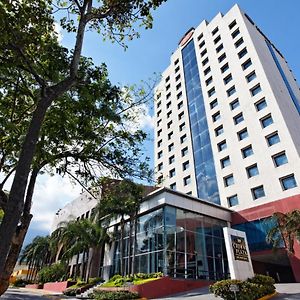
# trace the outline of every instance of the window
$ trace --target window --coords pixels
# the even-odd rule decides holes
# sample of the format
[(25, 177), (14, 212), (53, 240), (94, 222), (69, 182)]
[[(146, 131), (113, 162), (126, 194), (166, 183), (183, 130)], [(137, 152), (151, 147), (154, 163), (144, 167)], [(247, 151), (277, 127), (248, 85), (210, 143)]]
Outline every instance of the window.
[(239, 35), (240, 33), (239, 28), (237, 29), (231, 34), (233, 39)]
[(178, 116), (178, 120), (181, 120), (183, 118), (184, 114), (184, 112), (181, 112)]
[(170, 183), (170, 189), (175, 190), (176, 190), (176, 183), (172, 183), (171, 185)]
[(211, 70), (211, 68), (209, 67), (204, 70), (204, 75), (207, 75)]
[(161, 151), (159, 151), (157, 155), (158, 159), (162, 158), (163, 154), (163, 153), (162, 149)]
[(159, 140), (157, 143), (157, 147), (161, 147), (162, 143), (162, 140)]
[(171, 101), (170, 101), (166, 104), (166, 107), (168, 110), (171, 106)]
[(157, 113), (157, 117), (159, 117), (161, 113), (161, 111), (160, 109)]
[(230, 165), (231, 164), (229, 156), (226, 157), (220, 160), (221, 167), (222, 169)]
[(221, 36), (220, 35), (218, 36), (214, 39), (214, 43), (216, 44), (221, 40)]
[(229, 26), (228, 26), (230, 30), (237, 24), (235, 19), (234, 21), (229, 24)]
[(199, 45), (200, 50), (205, 44), (205, 41), (202, 41)]
[(251, 189), (253, 199), (255, 200), (257, 199), (265, 196), (265, 194), (264, 190), (263, 185), (256, 187)]
[(208, 60), (210, 59), (206, 58), (202, 61), (202, 65), (204, 66), (210, 61)]
[(180, 83), (176, 85), (176, 90), (179, 90), (181, 87), (181, 83)]
[(157, 96), (157, 100), (160, 99), (161, 95), (161, 94), (160, 92)]
[(243, 38), (240, 38), (239, 40), (234, 43), (236, 44), (234, 44), (237, 49), (240, 45), (242, 45), (244, 41)]
[(222, 73), (226, 72), (229, 68), (229, 66), (227, 62), (226, 64), (221, 67), (221, 73)]
[(199, 41), (203, 38), (203, 33), (201, 33), (197, 38), (198, 42)]
[(173, 121), (172, 123), (172, 119), (171, 121), (167, 123), (167, 128), (170, 129), (172, 125)]
[(220, 44), (216, 49), (216, 53), (218, 53), (224, 48), (223, 45), (224, 44)]
[(171, 164), (175, 162), (175, 156), (173, 155), (169, 157), (169, 164)]
[(242, 122), (243, 120), (244, 122), (244, 118), (242, 113), (240, 113), (233, 118), (234, 122), (235, 126), (236, 125)]
[(179, 130), (181, 131), (185, 129), (185, 122), (179, 125)]
[(214, 99), (211, 103), (210, 101), (210, 108), (212, 109), (218, 105), (218, 102), (216, 98), (215, 101)]
[(161, 164), (158, 164), (158, 171), (161, 171), (163, 168), (163, 163), (159, 163)]
[(171, 92), (167, 94), (166, 97), (167, 101), (171, 96)]
[(160, 125), (162, 121), (162, 119), (161, 119), (157, 121), (157, 126), (161, 126)]
[(251, 145), (250, 145), (246, 147), (241, 150), (242, 152), (243, 158), (249, 157), (249, 156), (253, 155), (253, 150)]
[(232, 75), (230, 74), (228, 75), (223, 79), (224, 83), (224, 84), (228, 84), (232, 79)]
[(235, 206), (239, 204), (237, 194), (234, 195), (227, 198), (227, 199), (229, 207)]
[(184, 135), (180, 137), (180, 142), (183, 143), (187, 140), (187, 136), (185, 133)]
[(218, 59), (219, 63), (220, 63), (226, 58), (226, 54), (224, 52)]
[(171, 178), (175, 176), (176, 175), (175, 168), (169, 171), (169, 177)]
[(205, 82), (206, 82), (206, 86), (208, 86), (211, 82), (212, 84), (213, 79), (212, 81), (212, 76), (208, 78)]
[(248, 133), (247, 128), (244, 128), (244, 129), (240, 131), (237, 133), (238, 137), (239, 140), (243, 140), (247, 138), (248, 137)]
[(175, 73), (177, 73), (180, 69), (179, 65), (177, 68), (176, 66)]
[(252, 72), (246, 76), (246, 78), (247, 82), (251, 82), (252, 81), (257, 77), (255, 71)]
[(188, 147), (186, 147), (181, 150), (181, 154), (182, 156), (186, 156), (188, 153)]
[(183, 171), (184, 171), (188, 169), (189, 169), (190, 163), (189, 165), (189, 161), (187, 161), (182, 164)]
[(183, 180), (184, 186), (189, 185), (191, 182), (191, 177), (189, 176), (185, 177)]
[(250, 178), (258, 175), (259, 173), (258, 169), (257, 164), (254, 164), (254, 165), (247, 167), (246, 170), (248, 178)]
[(240, 59), (245, 56), (248, 52), (246, 47), (242, 49), (238, 54), (239, 59)]
[(254, 87), (250, 89), (251, 95), (254, 96), (261, 92), (262, 90), (260, 84), (259, 84)]
[(170, 76), (166, 77), (165, 81), (166, 83), (170, 80)]
[(245, 61), (242, 65), (243, 70), (245, 70), (251, 66), (252, 64), (252, 63), (251, 59), (249, 59)]
[(219, 111), (213, 115), (212, 118), (213, 122), (215, 122), (221, 118), (221, 115)]
[(157, 104), (157, 108), (159, 108), (161, 106), (161, 102), (160, 100)]
[(168, 150), (169, 152), (173, 150), (174, 148), (174, 143), (172, 143), (168, 145)]
[(260, 111), (266, 107), (267, 107), (267, 104), (265, 98), (262, 99), (255, 103), (256, 110), (259, 111)]
[(297, 187), (297, 185), (296, 181), (294, 177), (294, 174), (292, 174), (287, 176), (286, 176), (282, 178), (280, 178), (280, 180), (283, 190), (287, 190), (292, 188)]
[(201, 55), (202, 58), (207, 52), (207, 49), (205, 49), (201, 52), (200, 56)]
[(166, 87), (167, 92), (170, 88), (170, 84), (169, 83)]
[(238, 99), (233, 100), (230, 104), (231, 111), (232, 110), (233, 110), (240, 106), (240, 104)]
[(261, 125), (263, 128), (267, 127), (273, 123), (273, 120), (271, 115), (268, 115), (266, 116), (260, 120), (261, 124)]
[(218, 143), (217, 147), (218, 145), (218, 148), (219, 152), (220, 152), (226, 149), (227, 147), (226, 140), (223, 141), (219, 143)]
[(170, 140), (171, 139), (173, 135), (173, 131), (172, 130), (169, 134), (168, 132), (168, 140)]
[(159, 176), (157, 180), (157, 183), (160, 184), (161, 184), (163, 180), (163, 176)]
[(177, 95), (177, 100), (179, 100), (182, 96), (182, 92), (179, 92)]
[(177, 59), (174, 63), (174, 65), (177, 65), (179, 63), (179, 59)]
[(280, 142), (280, 138), (277, 132), (275, 132), (271, 134), (266, 137), (266, 139), (269, 147), (270, 146), (271, 146)]
[(161, 129), (157, 131), (157, 136), (159, 137), (161, 135), (162, 131), (162, 129)]
[(224, 183), (225, 187), (226, 187), (230, 186), (234, 184), (234, 179), (233, 174), (229, 175), (224, 178)]
[(286, 154), (284, 153), (286, 152), (283, 152), (273, 155), (273, 161), (276, 167), (278, 167), (289, 162), (288, 161)]
[(171, 115), (172, 113), (171, 109), (168, 113), (167, 111), (167, 117), (168, 119)]
[(183, 107), (183, 101), (179, 102), (177, 106), (179, 110), (180, 109)]
[(224, 132), (223, 125), (220, 126), (215, 129), (215, 135), (218, 136), (222, 134)]
[(218, 27), (217, 27), (212, 31), (212, 35), (214, 35), (219, 31)]
[(208, 91), (208, 96), (210, 97), (215, 94), (215, 88), (214, 87)]
[(182, 75), (178, 74), (175, 79), (177, 81), (182, 77), (180, 76)]

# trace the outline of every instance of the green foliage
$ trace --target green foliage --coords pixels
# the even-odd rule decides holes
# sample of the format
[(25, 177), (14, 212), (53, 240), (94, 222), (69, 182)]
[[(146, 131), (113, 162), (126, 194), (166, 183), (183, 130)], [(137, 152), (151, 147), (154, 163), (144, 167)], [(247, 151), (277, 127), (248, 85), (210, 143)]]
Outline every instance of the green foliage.
[(139, 297), (137, 293), (133, 293), (128, 291), (118, 291), (114, 292), (110, 291), (95, 291), (93, 297), (97, 300), (121, 300), (134, 299), (138, 299)]
[(66, 275), (67, 268), (65, 264), (61, 263), (56, 263), (49, 266), (45, 267), (41, 269), (38, 273), (38, 277), (40, 282), (42, 283), (59, 281), (63, 280)]
[(268, 276), (258, 274), (251, 278), (244, 281), (238, 280), (222, 280), (215, 283), (209, 287), (210, 291), (216, 295), (214, 296), (218, 296), (226, 300), (235, 300), (234, 293), (230, 289), (230, 285), (237, 285), (240, 291), (236, 293), (237, 299), (242, 300), (255, 300), (267, 295), (274, 293), (275, 291), (274, 283), (275, 283), (274, 279)]
[(94, 285), (95, 285), (104, 281), (103, 279), (99, 277), (94, 277), (96, 278), (89, 278), (88, 283)]
[(4, 216), (4, 212), (1, 208), (0, 211), (0, 224)]
[(31, 281), (23, 279), (16, 279), (16, 280), (13, 284), (13, 286), (18, 287), (25, 287), (25, 285), (32, 283)]

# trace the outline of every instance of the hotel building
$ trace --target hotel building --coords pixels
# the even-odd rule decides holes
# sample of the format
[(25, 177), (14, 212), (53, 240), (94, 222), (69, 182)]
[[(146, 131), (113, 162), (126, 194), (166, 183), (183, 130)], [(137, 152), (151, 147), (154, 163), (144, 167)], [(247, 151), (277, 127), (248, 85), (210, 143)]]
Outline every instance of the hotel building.
[(190, 29), (180, 41), (178, 47), (172, 55), (169, 67), (163, 72), (161, 80), (155, 90), (155, 156), (156, 178), (160, 185), (234, 210), (232, 217), (232, 227), (246, 231), (255, 270), (275, 276), (281, 281), (294, 279), (300, 282), (300, 247), (297, 242), (295, 246), (296, 253), (295, 257), (288, 257), (284, 251), (272, 255), (271, 246), (266, 244), (265, 239), (266, 232), (272, 225), (269, 217), (276, 211), (286, 212), (300, 207), (300, 101), (300, 91), (295, 79), (284, 57), (280, 52), (248, 15), (236, 5), (224, 15), (220, 13), (210, 22), (204, 21), (196, 28)]

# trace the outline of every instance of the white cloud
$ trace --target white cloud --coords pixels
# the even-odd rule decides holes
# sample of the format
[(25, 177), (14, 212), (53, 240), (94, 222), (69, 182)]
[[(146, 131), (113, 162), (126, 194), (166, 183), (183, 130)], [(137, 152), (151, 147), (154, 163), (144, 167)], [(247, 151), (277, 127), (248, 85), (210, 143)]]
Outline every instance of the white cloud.
[(62, 29), (61, 25), (59, 23), (55, 22), (54, 25), (54, 30), (57, 35), (58, 41), (60, 43), (61, 43), (63, 38)]

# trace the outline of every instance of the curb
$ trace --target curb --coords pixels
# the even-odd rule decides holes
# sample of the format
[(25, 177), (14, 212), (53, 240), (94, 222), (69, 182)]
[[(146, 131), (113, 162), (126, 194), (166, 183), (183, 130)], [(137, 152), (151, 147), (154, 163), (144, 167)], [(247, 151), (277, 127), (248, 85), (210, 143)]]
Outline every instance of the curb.
[(272, 298), (278, 294), (276, 291), (274, 293), (269, 295), (263, 296), (264, 297), (257, 299), (260, 300), (267, 300)]

